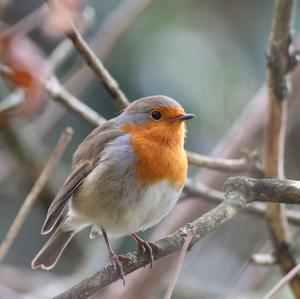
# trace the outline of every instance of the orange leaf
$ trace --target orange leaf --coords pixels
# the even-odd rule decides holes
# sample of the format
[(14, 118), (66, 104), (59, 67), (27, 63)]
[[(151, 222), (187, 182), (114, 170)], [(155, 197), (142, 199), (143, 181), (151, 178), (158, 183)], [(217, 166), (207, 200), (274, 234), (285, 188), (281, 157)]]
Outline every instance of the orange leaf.
[(40, 49), (32, 40), (25, 36), (18, 34), (0, 35), (0, 61), (12, 69), (13, 73), (7, 77), (14, 86), (23, 88), (26, 92), (26, 98), (21, 113), (24, 115), (31, 115), (39, 112), (44, 104), (43, 95), (42, 81), (45, 77), (46, 71), (46, 66), (42, 51)]

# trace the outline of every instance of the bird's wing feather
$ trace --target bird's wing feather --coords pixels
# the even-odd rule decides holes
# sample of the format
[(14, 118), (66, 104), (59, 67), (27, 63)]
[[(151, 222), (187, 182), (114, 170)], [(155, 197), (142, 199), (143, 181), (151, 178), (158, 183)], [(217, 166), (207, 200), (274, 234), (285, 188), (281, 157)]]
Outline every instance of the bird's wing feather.
[(119, 129), (114, 128), (112, 121), (108, 121), (91, 132), (80, 145), (74, 154), (72, 170), (71, 174), (67, 178), (48, 210), (47, 216), (42, 229), (42, 234), (46, 234), (51, 231), (59, 219), (67, 202), (75, 190), (83, 183), (85, 179), (95, 166), (95, 164), (99, 161), (102, 152), (108, 142), (121, 135), (122, 131)]
[(42, 229), (42, 234), (46, 234), (50, 232), (53, 228), (59, 219), (63, 211), (65, 205), (73, 192), (79, 187), (91, 170), (91, 164), (86, 161), (78, 165), (71, 173), (67, 178), (64, 184), (61, 188), (48, 210), (47, 216)]

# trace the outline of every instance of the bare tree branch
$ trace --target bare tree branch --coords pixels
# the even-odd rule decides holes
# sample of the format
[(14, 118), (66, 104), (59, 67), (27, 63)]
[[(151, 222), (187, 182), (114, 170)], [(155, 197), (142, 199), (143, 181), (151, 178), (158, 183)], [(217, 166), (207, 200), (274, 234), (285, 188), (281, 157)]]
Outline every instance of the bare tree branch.
[(181, 269), (186, 255), (188, 249), (193, 238), (195, 234), (195, 230), (194, 227), (191, 227), (185, 240), (182, 248), (180, 252), (180, 254), (178, 258), (176, 267), (174, 272), (174, 276), (172, 278), (165, 295), (164, 298), (165, 299), (171, 299), (171, 297), (173, 293), (180, 274)]
[[(192, 226), (196, 230), (190, 246), (192, 246), (209, 233), (225, 222), (231, 219), (235, 216), (249, 203), (256, 201), (261, 201), (282, 202), (292, 204), (300, 204), (300, 183), (295, 181), (283, 180), (267, 180), (253, 179), (245, 177), (233, 177), (228, 180), (225, 185), (225, 200), (215, 208), (194, 221), (190, 224), (186, 225), (167, 237), (154, 242), (158, 249), (154, 253), (154, 259), (156, 260), (181, 249)], [(102, 288), (119, 279), (119, 275), (114, 269), (113, 265), (107, 264), (102, 270), (87, 278), (63, 293), (55, 297), (55, 299), (87, 298)], [(141, 256), (136, 252), (128, 254), (132, 262), (124, 262), (123, 266), (125, 275), (126, 275), (152, 262), (149, 257)]]
[[(192, 179), (188, 178), (185, 184), (185, 190), (188, 196), (196, 197), (202, 200), (206, 200), (213, 203), (218, 204), (225, 200), (224, 193), (206, 186), (200, 182)], [(261, 202), (254, 202), (250, 205), (246, 206), (243, 211), (258, 216), (262, 217), (266, 217), (266, 204)], [(286, 215), (289, 222), (294, 225), (299, 226), (300, 224), (300, 212), (294, 209), (286, 209)]]
[(104, 118), (88, 106), (82, 102), (69, 92), (59, 83), (57, 79), (53, 77), (53, 78), (45, 83), (45, 86), (47, 91), (53, 99), (59, 102), (67, 108), (89, 124), (93, 126), (97, 126), (103, 123), (105, 120)]
[(73, 132), (72, 128), (67, 128), (61, 135), (57, 144), (53, 151), (53, 152), (44, 168), (36, 182), (28, 195), (20, 209), (0, 246), (0, 263), (2, 262), (11, 246), (28, 215), (33, 205), (37, 199), (39, 195), (45, 186), (49, 178), (53, 172), (65, 149), (67, 145), (71, 139)]
[(223, 171), (228, 172), (246, 172), (246, 171), (250, 172), (254, 171), (262, 175), (262, 168), (260, 164), (257, 160), (257, 157), (251, 153), (243, 158), (235, 159), (227, 159), (214, 157), (210, 157), (188, 151), (187, 152), (188, 160), (190, 165), (211, 169)]
[[(290, 60), (290, 55), (289, 50), (291, 42), (291, 26), (295, 1), (293, 0), (277, 0), (275, 4), (275, 9), (273, 17), (272, 27), (269, 40), (267, 80), (268, 106), (268, 114), (265, 135), (264, 170), (266, 178), (280, 178), (284, 177), (284, 154), (286, 127), (288, 88), (287, 81), (287, 74), (289, 70)], [(290, 249), (289, 242), (289, 234), (284, 206), (277, 204), (267, 204), (267, 220), (270, 236), (274, 247), (275, 253), (278, 257), (280, 266), (283, 273), (287, 273), (296, 266), (296, 261)], [(289, 281), (295, 297), (300, 298), (300, 275)]]
[[(66, 16), (70, 24), (70, 30), (65, 34), (71, 40), (78, 51), (89, 67), (93, 70), (95, 74), (100, 80), (104, 86), (111, 96), (116, 106), (120, 109), (125, 108), (129, 103), (128, 99), (119, 87), (117, 82), (111, 75), (105, 67), (100, 59), (96, 55), (92, 50), (88, 44), (83, 38), (76, 26), (70, 17)], [(48, 3), (52, 3), (52, 0), (47, 0)], [(55, 3), (54, 5), (60, 5)]]
[(299, 274), (300, 270), (300, 264), (297, 264), (293, 269), (289, 271), (286, 275), (279, 280), (276, 284), (263, 298), (264, 299), (270, 299), (274, 297), (282, 287), (291, 281), (295, 276)]

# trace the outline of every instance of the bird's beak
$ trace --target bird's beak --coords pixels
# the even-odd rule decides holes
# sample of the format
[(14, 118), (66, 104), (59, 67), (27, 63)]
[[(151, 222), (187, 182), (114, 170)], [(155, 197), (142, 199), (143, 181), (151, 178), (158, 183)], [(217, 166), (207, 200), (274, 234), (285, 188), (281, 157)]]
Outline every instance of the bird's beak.
[(174, 120), (179, 121), (185, 121), (191, 119), (195, 117), (195, 115), (193, 114), (184, 113), (184, 114), (179, 115), (173, 118)]

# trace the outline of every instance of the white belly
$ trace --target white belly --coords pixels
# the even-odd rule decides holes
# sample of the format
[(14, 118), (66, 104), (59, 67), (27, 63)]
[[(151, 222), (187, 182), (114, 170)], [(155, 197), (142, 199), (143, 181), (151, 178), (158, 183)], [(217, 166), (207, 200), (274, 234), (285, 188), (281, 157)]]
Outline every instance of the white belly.
[(85, 209), (85, 213), (79, 210), (74, 209), (71, 204), (70, 206), (68, 223), (65, 224), (70, 228), (81, 227), (80, 229), (87, 226), (92, 225), (99, 227), (103, 227), (110, 236), (118, 237), (143, 230), (155, 225), (163, 219), (172, 209), (180, 196), (181, 190), (175, 190), (168, 181), (164, 181), (154, 184), (147, 188), (131, 188), (122, 194), (120, 199), (112, 201), (111, 196), (106, 196), (107, 201), (100, 197), (98, 197), (98, 193), (94, 191), (94, 185), (89, 185), (87, 180), (86, 186), (81, 190), (86, 195), (79, 198), (80, 202), (91, 200), (91, 204), (85, 204), (91, 208)]
[(180, 195), (181, 190), (175, 190), (166, 179), (164, 182), (157, 183), (146, 189), (141, 198), (136, 199), (119, 217), (117, 222), (111, 222), (110, 219), (106, 219), (102, 218), (103, 227), (104, 227), (109, 235), (116, 236), (126, 235), (131, 233), (140, 231), (155, 225), (163, 219), (172, 209), (175, 205)]

